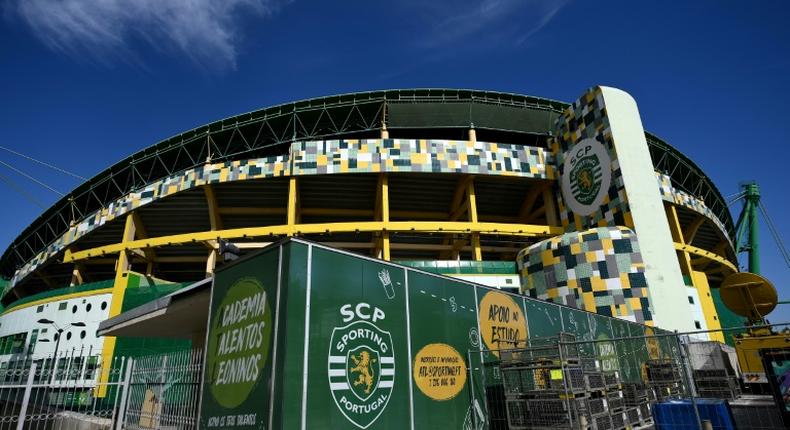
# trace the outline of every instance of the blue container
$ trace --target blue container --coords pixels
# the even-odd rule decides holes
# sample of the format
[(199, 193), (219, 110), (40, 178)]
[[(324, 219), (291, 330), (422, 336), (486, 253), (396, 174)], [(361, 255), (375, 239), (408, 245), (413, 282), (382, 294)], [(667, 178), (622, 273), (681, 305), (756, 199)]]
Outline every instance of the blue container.
[[(687, 399), (673, 400), (654, 404), (652, 408), (652, 413), (655, 425), (657, 430), (690, 430), (699, 428), (691, 400)], [(734, 430), (735, 426), (729, 406), (726, 401), (718, 399), (697, 399), (696, 401), (701, 419), (711, 421), (714, 430)]]

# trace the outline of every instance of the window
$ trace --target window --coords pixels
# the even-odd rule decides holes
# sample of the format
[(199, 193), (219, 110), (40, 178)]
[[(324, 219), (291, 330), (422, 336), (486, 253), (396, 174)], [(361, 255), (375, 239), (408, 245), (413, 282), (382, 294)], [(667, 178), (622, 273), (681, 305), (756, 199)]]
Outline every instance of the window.
[(66, 340), (70, 340), (72, 336), (72, 334), (70, 331), (66, 333)]
[(39, 313), (43, 312), (44, 308), (44, 305), (40, 305), (39, 307), (38, 305), (36, 312)]
[(505, 279), (506, 284), (512, 284), (512, 281), (514, 280), (507, 278), (509, 279)]
[(87, 379), (91, 379), (95, 377), (96, 371), (98, 368), (98, 357), (92, 356), (87, 358), (86, 372), (84, 378)]
[(713, 318), (714, 320), (718, 320), (717, 316), (714, 315)]
[(105, 310), (107, 307), (107, 302), (104, 302), (104, 300), (101, 304), (101, 310)]
[(77, 305), (74, 305), (72, 308), (72, 313), (76, 313), (78, 309)]
[(86, 306), (86, 312), (90, 312), (92, 308), (92, 306), (89, 302)]
[(86, 331), (84, 330), (83, 329), (80, 333), (80, 338), (83, 339), (86, 337)]
[(690, 304), (694, 304), (694, 300), (692, 296), (688, 296), (688, 301)]
[(67, 368), (68, 369), (67, 376), (67, 380), (76, 380), (80, 379), (81, 374), (84, 361), (84, 357), (74, 357), (68, 361), (70, 362)]
[(63, 302), (59, 304), (58, 310), (65, 310), (67, 307), (67, 302)]
[(695, 326), (697, 329), (701, 329), (702, 328), (700, 322), (698, 321), (694, 321)]
[(35, 352), (35, 349), (37, 341), (39, 330), (40, 329), (34, 329), (31, 333), (29, 346), (28, 348), (28, 352), (31, 353), (31, 354)]
[(0, 354), (18, 354), (23, 353), (25, 348), (27, 345), (27, 332), (22, 332), (24, 333), (19, 333), (2, 337), (0, 340)]

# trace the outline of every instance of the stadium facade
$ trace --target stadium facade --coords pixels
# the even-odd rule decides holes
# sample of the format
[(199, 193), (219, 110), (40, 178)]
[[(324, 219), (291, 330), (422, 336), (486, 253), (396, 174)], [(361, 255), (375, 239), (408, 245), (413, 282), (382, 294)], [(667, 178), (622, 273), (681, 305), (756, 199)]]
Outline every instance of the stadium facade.
[(738, 271), (732, 219), (721, 193), (694, 162), (653, 134), (644, 131), (634, 99), (620, 90), (595, 86), (571, 104), (531, 96), (474, 90), (424, 89), (364, 92), (299, 101), (243, 114), (190, 130), (143, 150), (97, 174), (48, 209), (15, 239), (0, 258), (0, 272), (7, 282), (1, 299), (5, 310), (0, 318), (0, 354), (51, 354), (55, 348), (101, 351), (103, 355), (152, 352), (187, 345), (169, 340), (97, 338), (97, 323), (211, 275), (223, 261), (219, 246), (227, 240), (245, 253), (286, 237), (300, 237), (350, 251), (466, 279), (612, 317), (678, 331), (717, 330), (731, 315), (719, 302), (716, 288), (726, 275)]

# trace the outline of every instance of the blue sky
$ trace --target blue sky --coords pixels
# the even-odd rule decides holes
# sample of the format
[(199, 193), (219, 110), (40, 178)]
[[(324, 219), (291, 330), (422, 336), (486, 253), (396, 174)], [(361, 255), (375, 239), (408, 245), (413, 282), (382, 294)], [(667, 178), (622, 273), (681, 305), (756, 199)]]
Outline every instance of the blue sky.
[[(182, 131), (238, 113), (297, 99), (352, 91), (406, 87), (457, 87), (505, 91), (572, 101), (591, 85), (602, 84), (625, 89), (637, 99), (645, 127), (662, 137), (696, 161), (727, 196), (738, 192), (739, 181), (758, 180), (765, 204), (786, 241), (790, 242), (788, 171), (790, 164), (790, 123), (785, 114), (790, 89), (790, 1), (719, 1), (611, 2), (512, 0), (468, 1), (318, 1), (230, 0), (219, 2), (200, 0), (102, 0), (0, 0), (0, 144), (89, 177), (129, 154)], [(0, 165), (0, 195), (7, 209), (0, 212), (0, 244), (3, 248), (42, 211), (40, 207), (23, 197), (4, 181), (10, 179), (44, 207), (60, 196)], [(763, 273), (774, 281), (784, 299), (790, 299), (790, 272), (763, 225)], [(66, 193), (80, 181), (0, 151), (0, 159)], [(773, 321), (790, 321), (790, 305), (770, 316)]]

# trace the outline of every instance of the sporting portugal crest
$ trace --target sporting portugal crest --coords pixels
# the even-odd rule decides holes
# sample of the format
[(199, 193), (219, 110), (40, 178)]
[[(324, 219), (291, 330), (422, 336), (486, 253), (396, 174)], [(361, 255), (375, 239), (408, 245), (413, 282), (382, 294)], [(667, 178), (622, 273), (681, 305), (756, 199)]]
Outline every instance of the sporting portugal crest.
[(392, 338), (389, 332), (382, 330), (370, 321), (356, 320), (345, 326), (333, 328), (328, 359), (328, 369), (329, 385), (334, 400), (341, 413), (351, 422), (361, 429), (365, 429), (375, 422), (386, 407), (391, 396), (395, 374), (395, 363)]
[(611, 160), (605, 147), (594, 139), (587, 138), (579, 142), (565, 153), (562, 178), (562, 194), (566, 203), (576, 214), (584, 216), (589, 215), (596, 211), (601, 204), (609, 189), (611, 180)]

